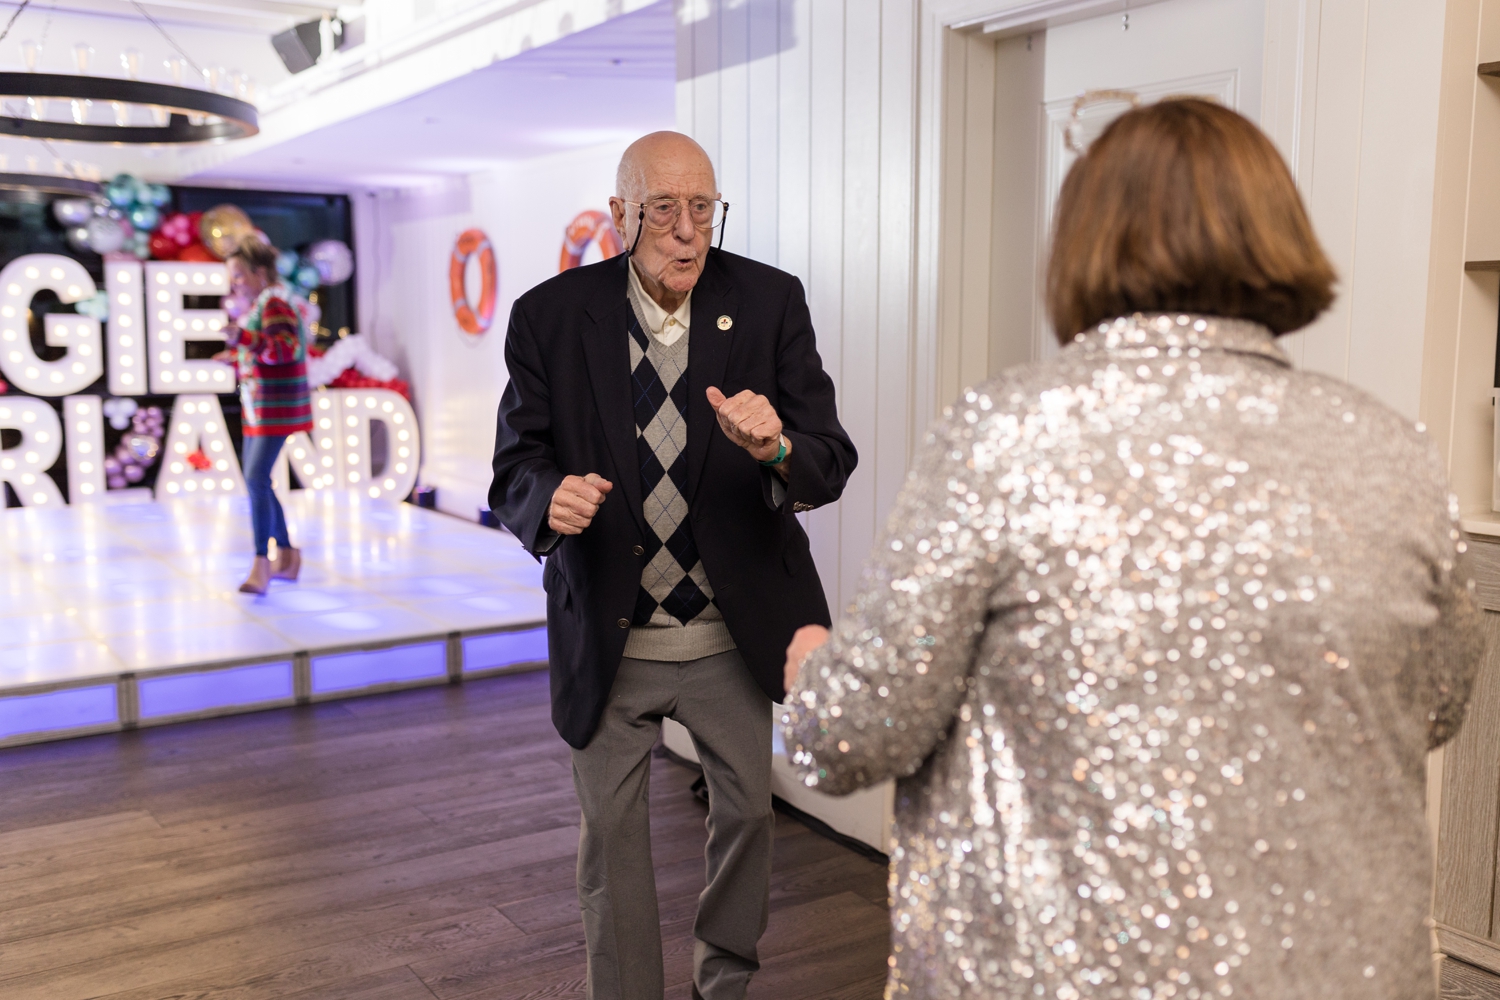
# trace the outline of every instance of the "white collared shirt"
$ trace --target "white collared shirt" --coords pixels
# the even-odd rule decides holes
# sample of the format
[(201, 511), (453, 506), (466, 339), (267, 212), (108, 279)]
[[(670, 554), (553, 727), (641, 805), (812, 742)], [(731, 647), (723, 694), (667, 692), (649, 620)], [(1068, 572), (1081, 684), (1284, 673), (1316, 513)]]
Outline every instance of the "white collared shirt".
[(691, 301), (691, 289), (677, 310), (669, 314), (645, 291), (632, 261), (629, 268), (629, 279), (632, 290), (643, 312), (649, 333), (664, 346), (670, 346), (687, 333), (690, 325)]

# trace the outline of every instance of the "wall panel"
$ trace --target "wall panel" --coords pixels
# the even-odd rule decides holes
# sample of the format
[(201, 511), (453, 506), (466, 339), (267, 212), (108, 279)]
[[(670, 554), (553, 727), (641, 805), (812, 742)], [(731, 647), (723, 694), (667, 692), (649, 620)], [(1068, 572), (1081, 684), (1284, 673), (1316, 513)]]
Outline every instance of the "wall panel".
[[(909, 460), (912, 382), (911, 310), (914, 168), (916, 0), (719, 0), (678, 7), (685, 69), (679, 88), (679, 121), (717, 159), (724, 195), (735, 207), (724, 247), (782, 268), (803, 279), (825, 367), (838, 386), (841, 416), (860, 453), (860, 465), (841, 503), (806, 516), (813, 551), (832, 604), (838, 607), (851, 597), (878, 524), (895, 497)], [(709, 46), (719, 53), (717, 63), (703, 57)]]
[(875, 384), (876, 409), (874, 434), (879, 446), (869, 460), (874, 482), (876, 529), (882, 524), (906, 476), (911, 450), (914, 378), (913, 309), (914, 218), (916, 182), (913, 142), (916, 119), (916, 100), (910, 81), (915, 77), (916, 39), (901, 27), (915, 24), (917, 0), (883, 0), (880, 60), (880, 143), (878, 279), (879, 308)]

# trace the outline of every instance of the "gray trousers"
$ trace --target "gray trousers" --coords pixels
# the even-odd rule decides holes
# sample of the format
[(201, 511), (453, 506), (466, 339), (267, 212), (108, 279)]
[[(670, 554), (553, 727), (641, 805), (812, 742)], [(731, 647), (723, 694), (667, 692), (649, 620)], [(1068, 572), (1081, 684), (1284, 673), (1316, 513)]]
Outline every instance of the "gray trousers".
[(577, 882), (587, 945), (587, 997), (591, 1000), (660, 1000), (664, 991), (663, 960), (648, 811), (650, 759), (664, 717), (679, 721), (691, 731), (710, 793), (705, 888), (700, 896), (695, 924), (694, 983), (704, 1000), (741, 1000), (758, 965), (757, 942), (767, 925), (773, 825), (771, 798), (771, 702), (753, 681), (737, 650), (684, 663), (623, 659), (599, 728), (586, 748), (573, 751), (573, 774), (582, 813)]

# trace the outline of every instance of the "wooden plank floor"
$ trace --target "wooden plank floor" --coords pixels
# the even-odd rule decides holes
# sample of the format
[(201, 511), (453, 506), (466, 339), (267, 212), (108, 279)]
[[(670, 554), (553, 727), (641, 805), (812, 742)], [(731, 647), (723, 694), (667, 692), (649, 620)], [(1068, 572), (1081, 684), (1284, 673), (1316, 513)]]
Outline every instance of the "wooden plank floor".
[[(0, 996), (8, 1000), (253, 1000), (294, 997), (345, 1000), (552, 999), (583, 996), (583, 941), (573, 884), (578, 821), (567, 748), (550, 726), (546, 674), (524, 675), (0, 751)], [(873, 1000), (881, 995), (888, 941), (884, 868), (778, 816), (770, 923), (751, 997), (785, 1000)], [(653, 843), (663, 922), (669, 1000), (688, 999), (696, 896), (703, 886), (704, 809), (687, 791), (695, 773), (662, 759), (653, 765)]]
[(1441, 970), (1442, 1000), (1500, 1000), (1500, 976), (1454, 959), (1444, 959)]

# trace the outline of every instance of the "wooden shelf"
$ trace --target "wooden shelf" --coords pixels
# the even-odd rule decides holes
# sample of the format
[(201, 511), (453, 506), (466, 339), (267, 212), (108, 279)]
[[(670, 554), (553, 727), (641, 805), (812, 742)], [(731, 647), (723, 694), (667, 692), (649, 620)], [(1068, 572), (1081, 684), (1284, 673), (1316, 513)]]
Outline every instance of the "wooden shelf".
[(1480, 260), (1478, 261), (1467, 261), (1464, 266), (1465, 271), (1470, 272), (1500, 272), (1500, 260)]
[(1478, 74), (1481, 76), (1500, 77), (1500, 62), (1490, 62), (1480, 64), (1478, 68)]

